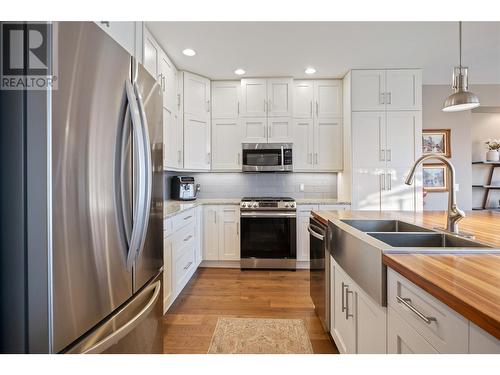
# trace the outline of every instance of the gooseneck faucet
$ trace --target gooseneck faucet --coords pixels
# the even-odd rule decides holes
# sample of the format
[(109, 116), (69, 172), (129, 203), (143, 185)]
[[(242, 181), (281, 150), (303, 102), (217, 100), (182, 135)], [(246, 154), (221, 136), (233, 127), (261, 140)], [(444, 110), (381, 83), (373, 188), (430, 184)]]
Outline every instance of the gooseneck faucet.
[(455, 234), (459, 234), (458, 223), (465, 215), (464, 211), (457, 207), (456, 200), (455, 177), (455, 169), (449, 159), (439, 155), (424, 155), (417, 159), (412, 166), (405, 180), (405, 184), (410, 185), (413, 183), (415, 173), (418, 166), (423, 162), (429, 159), (437, 159), (443, 162), (447, 167), (448, 179), (450, 183), (448, 198), (448, 206), (446, 230)]

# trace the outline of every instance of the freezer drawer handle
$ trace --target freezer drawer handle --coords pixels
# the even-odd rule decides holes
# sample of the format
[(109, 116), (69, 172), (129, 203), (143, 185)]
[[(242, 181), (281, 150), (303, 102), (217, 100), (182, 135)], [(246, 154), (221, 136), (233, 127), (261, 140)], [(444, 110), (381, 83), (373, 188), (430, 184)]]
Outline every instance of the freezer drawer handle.
[[(153, 309), (159, 297), (161, 286), (161, 280), (159, 280), (150, 285), (137, 295), (136, 300), (146, 294), (150, 293), (153, 289), (153, 295), (147, 303), (135, 316), (122, 326), (89, 348), (81, 352), (75, 352), (75, 354), (79, 353), (86, 354), (96, 354), (101, 353), (118, 342), (140, 324), (149, 314)], [(85, 341), (90, 343), (97, 338), (95, 337), (101, 332), (98, 328), (95, 333), (87, 337), (84, 342), (78, 345), (79, 348), (85, 348)], [(122, 311), (134, 302), (132, 300)], [(67, 353), (71, 353), (71, 349), (70, 351)]]

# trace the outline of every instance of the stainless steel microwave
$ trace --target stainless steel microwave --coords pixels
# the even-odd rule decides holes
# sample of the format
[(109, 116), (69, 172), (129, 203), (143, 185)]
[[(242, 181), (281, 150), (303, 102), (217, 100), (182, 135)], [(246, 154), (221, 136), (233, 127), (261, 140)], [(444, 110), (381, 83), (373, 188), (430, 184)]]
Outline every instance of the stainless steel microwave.
[(244, 172), (291, 172), (293, 169), (293, 147), (292, 143), (242, 143), (242, 153), (243, 157), (242, 170)]

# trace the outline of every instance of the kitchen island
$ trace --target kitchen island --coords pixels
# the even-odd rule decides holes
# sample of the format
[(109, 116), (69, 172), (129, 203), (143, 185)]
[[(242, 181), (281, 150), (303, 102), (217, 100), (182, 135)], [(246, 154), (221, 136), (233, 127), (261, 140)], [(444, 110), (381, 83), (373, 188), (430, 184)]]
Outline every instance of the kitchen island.
[[(391, 268), (496, 338), (500, 340), (500, 254), (409, 254), (384, 254), (382, 260), (385, 265)], [(387, 219), (400, 220), (432, 229), (443, 226), (446, 221), (446, 212), (387, 212), (353, 211), (338, 212), (332, 211), (313, 212), (313, 216), (325, 223), (329, 220), (342, 219)], [(500, 248), (500, 213), (483, 211), (479, 212), (466, 212), (467, 217), (460, 222), (460, 229), (475, 235), (475, 240), (496, 248)]]

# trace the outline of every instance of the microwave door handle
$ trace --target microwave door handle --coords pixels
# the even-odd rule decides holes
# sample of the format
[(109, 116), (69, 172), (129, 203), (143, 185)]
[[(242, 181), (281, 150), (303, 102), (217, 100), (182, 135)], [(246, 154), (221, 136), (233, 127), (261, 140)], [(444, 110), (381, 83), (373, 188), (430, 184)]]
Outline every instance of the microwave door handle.
[(128, 271), (131, 273), (136, 253), (141, 239), (140, 224), (139, 220), (145, 193), (144, 185), (142, 182), (144, 179), (144, 171), (143, 167), (144, 163), (143, 139), (140, 115), (136, 96), (131, 82), (127, 79), (126, 84), (126, 90), (128, 103), (132, 120), (132, 129), (133, 147), (134, 153), (133, 157), (135, 169), (134, 190), (133, 217), (133, 224), (130, 238), (126, 264)]
[(284, 159), (284, 146), (281, 146), (281, 168), (283, 172), (285, 170)]

